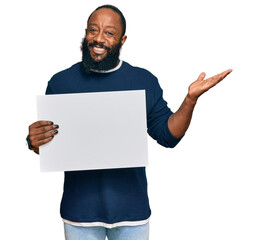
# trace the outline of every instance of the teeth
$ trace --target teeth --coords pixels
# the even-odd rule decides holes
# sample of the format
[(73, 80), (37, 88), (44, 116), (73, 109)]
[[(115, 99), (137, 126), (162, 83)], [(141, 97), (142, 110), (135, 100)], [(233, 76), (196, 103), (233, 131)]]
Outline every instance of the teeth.
[(94, 51), (101, 53), (102, 53), (106, 50), (103, 48), (102, 48), (94, 47)]

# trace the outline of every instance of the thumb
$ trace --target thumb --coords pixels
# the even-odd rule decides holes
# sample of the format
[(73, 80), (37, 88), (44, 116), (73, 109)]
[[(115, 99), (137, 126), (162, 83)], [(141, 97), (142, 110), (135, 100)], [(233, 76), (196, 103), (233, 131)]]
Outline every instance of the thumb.
[(201, 81), (204, 80), (204, 79), (206, 75), (205, 71), (204, 73), (203, 71), (199, 76), (197, 80), (197, 81)]

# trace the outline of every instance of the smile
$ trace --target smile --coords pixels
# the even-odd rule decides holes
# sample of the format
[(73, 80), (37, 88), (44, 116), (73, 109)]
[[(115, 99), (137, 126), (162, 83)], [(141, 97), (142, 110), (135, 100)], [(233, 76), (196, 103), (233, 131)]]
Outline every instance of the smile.
[(106, 49), (97, 47), (95, 47), (97, 46), (93, 47), (93, 51), (95, 54), (99, 54), (100, 55), (106, 52)]

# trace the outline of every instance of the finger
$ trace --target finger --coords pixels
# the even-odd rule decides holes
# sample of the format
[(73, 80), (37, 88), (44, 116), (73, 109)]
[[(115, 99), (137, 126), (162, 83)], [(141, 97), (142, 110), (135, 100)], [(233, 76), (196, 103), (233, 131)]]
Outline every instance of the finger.
[(38, 128), (34, 128), (30, 129), (29, 134), (29, 135), (33, 136), (31, 135), (37, 135), (51, 131), (59, 128), (59, 125), (55, 124), (56, 125), (44, 126)]
[(43, 120), (35, 122), (29, 126), (29, 129), (34, 128), (40, 128), (38, 127), (53, 125), (53, 122), (51, 121), (44, 121)]
[(52, 131), (42, 134), (38, 135), (34, 135), (30, 136), (31, 145), (34, 147), (39, 147), (42, 142), (44, 143), (46, 139), (52, 138), (51, 139), (55, 136), (54, 135), (58, 134), (58, 130), (54, 130), (56, 131)]
[(213, 80), (218, 79), (222, 80), (223, 79), (230, 73), (232, 72), (232, 69), (229, 69), (225, 71), (212, 77)]
[(206, 83), (213, 85), (215, 85), (224, 79), (228, 74), (232, 72), (232, 69), (228, 69), (230, 70), (227, 70), (210, 78), (205, 80), (208, 82)]
[(205, 77), (206, 75), (203, 71), (199, 76), (197, 80), (198, 81), (202, 81)]
[(234, 70), (230, 69), (229, 69), (221, 73), (221, 75), (222, 79), (223, 79)]
[(50, 138), (46, 138), (38, 142), (38, 147), (39, 147), (49, 142), (54, 138), (52, 137), (48, 137)]
[(58, 132), (58, 130), (54, 130), (56, 131), (52, 131), (37, 135), (34, 135), (30, 137), (31, 141), (39, 141), (44, 139), (47, 138), (51, 137), (57, 134)]

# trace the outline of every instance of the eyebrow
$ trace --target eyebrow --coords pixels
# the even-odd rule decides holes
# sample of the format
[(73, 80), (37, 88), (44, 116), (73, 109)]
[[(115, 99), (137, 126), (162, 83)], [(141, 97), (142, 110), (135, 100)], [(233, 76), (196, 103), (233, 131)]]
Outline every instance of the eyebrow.
[[(105, 27), (110, 28), (114, 28), (116, 31), (117, 29), (115, 26), (109, 25)], [(98, 26), (98, 25), (94, 23), (90, 23), (88, 26), (88, 27), (92, 25), (97, 26)]]

